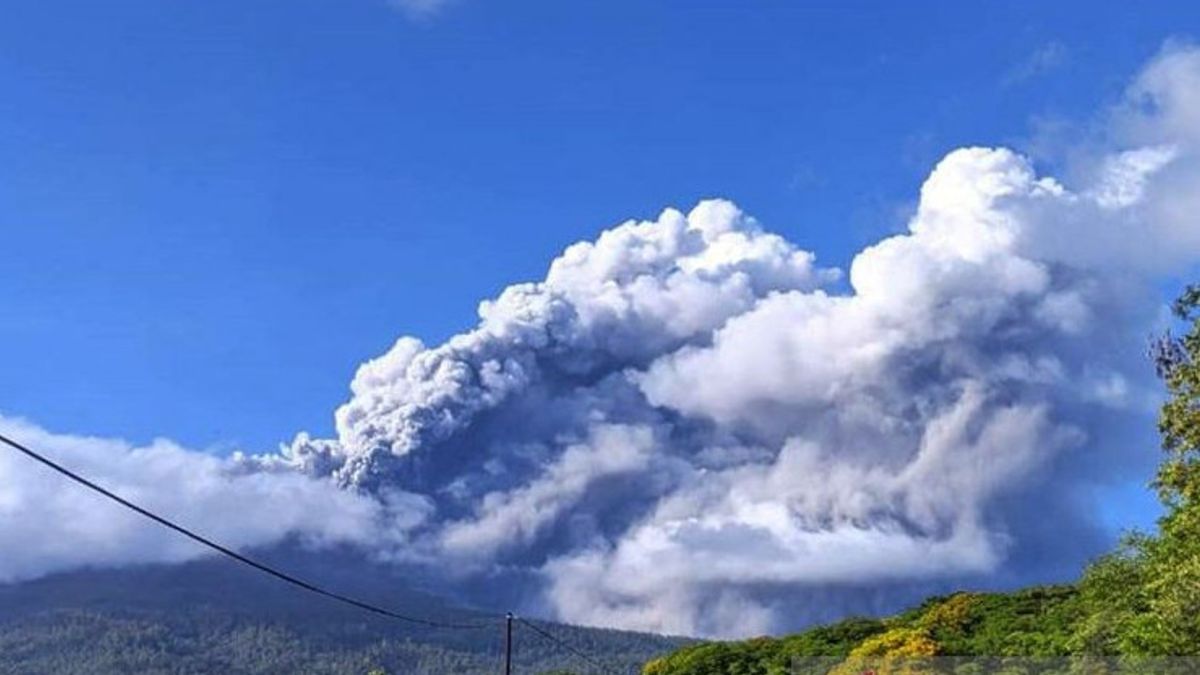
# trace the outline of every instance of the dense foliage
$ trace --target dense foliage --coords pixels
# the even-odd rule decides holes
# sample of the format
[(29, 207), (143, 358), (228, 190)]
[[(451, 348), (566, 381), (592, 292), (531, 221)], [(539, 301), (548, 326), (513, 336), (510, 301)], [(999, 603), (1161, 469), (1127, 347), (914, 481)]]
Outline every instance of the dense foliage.
[[(0, 674), (213, 673), (327, 673), (401, 675), (498, 673), (502, 651), (503, 621), (482, 630), (467, 631), (410, 625), (375, 617), (297, 591), (220, 559), (185, 564), (73, 572), (0, 588)], [(485, 617), (410, 588), (383, 569), (364, 569), (362, 564), (339, 558), (298, 562), (290, 555), (287, 567), (346, 592), (441, 620), (477, 622)], [(601, 655), (620, 672), (630, 672), (648, 659), (683, 644), (681, 640), (643, 634), (547, 624), (543, 628), (590, 653)], [(579, 660), (519, 625), (515, 632), (516, 673), (590, 673)]]
[(1177, 301), (1174, 308), (1177, 318), (1191, 326), (1182, 337), (1164, 336), (1152, 351), (1158, 372), (1167, 387), (1168, 398), (1160, 412), (1159, 425), (1165, 456), (1154, 482), (1165, 509), (1156, 535), (1133, 534), (1117, 550), (1088, 569), (1081, 583), (1083, 594), (1093, 611), (1081, 628), (1078, 648), (1091, 652), (1148, 655), (1175, 654), (1200, 655), (1200, 286), (1193, 286)]
[(1200, 288), (1190, 287), (1173, 307), (1177, 318), (1189, 326), (1182, 337), (1167, 335), (1155, 343), (1151, 356), (1169, 394), (1158, 419), (1165, 455), (1154, 482), (1165, 508), (1156, 534), (1133, 533), (1112, 553), (1091, 564), (1076, 586), (1039, 587), (1006, 594), (961, 593), (928, 601), (918, 608), (885, 620), (854, 619), (784, 638), (690, 645), (646, 664), (643, 675), (781, 675), (800, 671), (795, 665), (808, 657), (831, 657), (820, 672), (860, 672), (854, 666), (866, 658), (985, 656), (991, 657), (1122, 656), (1144, 657), (1200, 655)]
[[(691, 645), (646, 664), (644, 675), (733, 675), (789, 675), (796, 671), (795, 664), (812, 661), (833, 668), (843, 658), (852, 663), (859, 657), (913, 657), (987, 654), (1001, 656), (1057, 656), (1069, 653), (1074, 628), (1082, 611), (1078, 592), (1072, 587), (1040, 587), (1009, 594), (962, 593), (931, 599), (915, 610), (884, 620), (856, 618), (784, 638), (761, 638), (740, 642), (725, 642)], [(815, 657), (840, 657), (832, 660), (820, 660)]]
[[(225, 673), (322, 673), (356, 675), (464, 674), (495, 675), (501, 662), (498, 643), (490, 642), (477, 649), (451, 648), (431, 642), (377, 634), (371, 639), (344, 644), (314, 638), (311, 627), (297, 627), (284, 622), (250, 622), (219, 615), (191, 615), (183, 618), (158, 615), (65, 611), (47, 614), (5, 626), (0, 632), (0, 674), (59, 673), (152, 673), (192, 674)], [(551, 649), (532, 638), (521, 646), (515, 663), (517, 672), (562, 675), (589, 672), (587, 665), (558, 650)], [(608, 636), (591, 642), (591, 650), (607, 655), (619, 672), (629, 672), (634, 663), (646, 660), (645, 643)]]

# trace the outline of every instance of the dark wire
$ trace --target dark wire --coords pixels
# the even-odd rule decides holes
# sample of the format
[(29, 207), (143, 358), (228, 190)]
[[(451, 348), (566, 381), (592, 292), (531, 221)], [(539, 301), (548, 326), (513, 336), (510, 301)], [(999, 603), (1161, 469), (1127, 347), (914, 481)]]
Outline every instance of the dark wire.
[(259, 562), (207, 538), (131, 502), (60, 465), (29, 448), (1, 434), (1, 441), (45, 466), (135, 512), (226, 556), (285, 582), (311, 592), (363, 610), (397, 620), (437, 628), (468, 629), (479, 629), (496, 625), (489, 622), (469, 623), (449, 623), (409, 616), (383, 608), (325, 589)]
[[(463, 623), (442, 622), (405, 615), (328, 590), (257, 561), (207, 538), (150, 511), (122, 497), (53, 461), (20, 443), (0, 434), (0, 441), (60, 474), (155, 522), (226, 556), (280, 580), (308, 591), (375, 614), (402, 621), (431, 627), (459, 629), (478, 629), (495, 626), (491, 622)], [(614, 672), (608, 667), (577, 648), (521, 617), (515, 617), (517, 621), (542, 637), (606, 673)]]
[(548, 640), (592, 665), (603, 673), (616, 673), (611, 668), (593, 658), (581, 650), (558, 638), (534, 624), (520, 617), (515, 617), (518, 622), (526, 626), (545, 639)]

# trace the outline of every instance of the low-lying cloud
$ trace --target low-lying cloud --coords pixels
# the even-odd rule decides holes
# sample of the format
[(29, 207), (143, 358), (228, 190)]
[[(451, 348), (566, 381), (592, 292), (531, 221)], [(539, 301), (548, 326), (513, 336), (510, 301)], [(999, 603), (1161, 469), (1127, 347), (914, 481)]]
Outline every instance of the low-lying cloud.
[[(1013, 583), (1059, 576), (1104, 546), (1105, 534), (1089, 509), (1097, 487), (1116, 480), (1151, 452), (1130, 429), (1148, 429), (1155, 393), (1140, 352), (1157, 316), (1157, 283), (1200, 262), (1200, 51), (1172, 44), (1137, 77), (1072, 184), (1040, 174), (1028, 158), (1003, 148), (964, 148), (948, 154), (927, 178), (907, 231), (865, 248), (843, 273), (769, 230), (729, 201), (713, 200), (646, 221), (629, 221), (567, 248), (540, 282), (515, 285), (480, 305), (478, 326), (435, 346), (407, 336), (355, 374), (349, 401), (336, 411), (337, 438), (315, 439), (303, 433), (279, 453), (217, 460), (162, 442), (146, 448), (58, 437), (25, 426), (43, 444), (73, 454), (81, 469), (117, 479), (114, 487), (238, 545), (263, 544), (288, 536), (357, 542), (397, 562), (452, 570), (456, 580), (492, 575), (524, 584), (528, 605), (568, 621), (683, 633), (738, 635), (786, 628), (850, 609), (869, 610), (918, 590), (951, 583)], [(64, 553), (42, 532), (0, 528), (0, 537), (34, 541), (32, 548), (0, 561), (0, 577), (19, 577), (77, 564), (185, 558), (189, 548), (110, 515), (87, 520), (81, 496), (27, 482), (28, 471), (0, 459), (0, 513), (23, 513), (28, 523), (60, 522), (91, 542)]]
[[(386, 510), (380, 501), (300, 474), (236, 473), (229, 461), (161, 439), (140, 448), (118, 440), (54, 434), (22, 420), (0, 417), (0, 432), (38, 450), (150, 510), (162, 513), (219, 541), (238, 548), (273, 545), (291, 536), (314, 546), (343, 542), (373, 544), (388, 536), (380, 529)], [(197, 544), (157, 526), (92, 492), (65, 481), (64, 477), (5, 448), (0, 460), (0, 583), (83, 566), (101, 566), (145, 562), (178, 562), (208, 552)]]

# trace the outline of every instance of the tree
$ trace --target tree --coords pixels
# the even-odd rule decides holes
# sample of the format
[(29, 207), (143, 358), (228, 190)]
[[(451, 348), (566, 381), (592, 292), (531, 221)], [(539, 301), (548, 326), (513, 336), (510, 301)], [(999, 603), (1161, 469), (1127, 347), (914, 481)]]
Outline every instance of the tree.
[(1166, 334), (1152, 344), (1151, 355), (1169, 396), (1160, 411), (1159, 422), (1164, 457), (1153, 483), (1165, 508), (1157, 535), (1135, 534), (1127, 537), (1120, 550), (1101, 559), (1087, 570), (1081, 584), (1082, 598), (1089, 611), (1076, 636), (1077, 648), (1090, 653), (1149, 655), (1200, 655), (1200, 286), (1190, 286), (1174, 304), (1174, 315), (1189, 327), (1181, 338)]
[(1160, 617), (1163, 649), (1172, 654), (1200, 654), (1200, 284), (1189, 287), (1174, 305), (1175, 316), (1191, 326), (1181, 338), (1167, 336), (1157, 343), (1155, 358), (1158, 371), (1167, 388), (1168, 399), (1161, 409), (1159, 425), (1165, 457), (1154, 484), (1167, 510), (1159, 523), (1159, 536), (1148, 543), (1149, 572), (1147, 586), (1152, 612)]
[(1169, 396), (1160, 413), (1159, 426), (1166, 456), (1154, 484), (1169, 511), (1166, 524), (1173, 524), (1176, 517), (1186, 520), (1185, 515), (1194, 514), (1200, 501), (1200, 284), (1189, 287), (1174, 305), (1174, 313), (1179, 320), (1192, 324), (1186, 334), (1179, 339), (1168, 334), (1159, 339), (1151, 349), (1158, 374), (1165, 382)]

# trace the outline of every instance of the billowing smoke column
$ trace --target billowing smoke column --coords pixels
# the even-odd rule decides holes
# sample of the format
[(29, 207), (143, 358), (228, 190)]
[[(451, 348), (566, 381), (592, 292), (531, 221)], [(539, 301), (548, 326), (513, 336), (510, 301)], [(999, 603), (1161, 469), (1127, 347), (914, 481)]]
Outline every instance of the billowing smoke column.
[(949, 153), (926, 180), (907, 230), (859, 252), (845, 274), (818, 265), (814, 256), (763, 227), (728, 201), (704, 201), (687, 213), (669, 209), (650, 222), (627, 222), (564, 250), (541, 282), (513, 286), (480, 306), (478, 327), (433, 347), (408, 337), (358, 370), (351, 399), (336, 412), (337, 438), (316, 440), (303, 433), (279, 454), (237, 457), (210, 479), (224, 493), (255, 485), (265, 500), (282, 480), (310, 502), (278, 531), (363, 542), (396, 561), (436, 571), (461, 587), (480, 579), (501, 579), (535, 609), (568, 621), (693, 634), (742, 635), (785, 628), (851, 611), (881, 610), (955, 584), (1007, 584), (1072, 576), (1105, 542), (1093, 511), (1098, 487), (1145, 473), (1154, 458), (1150, 419), (1156, 393), (1140, 353), (1155, 322), (1160, 280), (1200, 261), (1200, 51), (1170, 45), (1138, 78), (1064, 182), (1038, 175), (1029, 159), (1005, 149), (967, 148)]
[(1049, 577), (1077, 567), (1101, 542), (1088, 492), (1150, 451), (1122, 429), (1142, 427), (1154, 400), (1139, 353), (1154, 317), (1150, 281), (1200, 258), (1198, 166), (1200, 55), (1170, 47), (1134, 84), (1128, 104), (1110, 115), (1108, 144), (1118, 147), (1088, 165), (1077, 190), (1036, 172), (1028, 159), (1005, 149), (967, 148), (950, 153), (927, 179), (907, 232), (884, 240), (855, 256), (847, 281), (724, 200), (704, 201), (686, 214), (668, 209), (654, 221), (625, 223), (565, 250), (541, 282), (514, 286), (481, 306), (478, 327), (431, 348), (409, 337), (358, 370), (349, 401), (336, 412), (338, 439), (314, 440), (302, 435), (280, 456), (250, 460), (258, 466), (294, 466), (419, 509), (404, 525), (402, 558), (440, 562), (464, 573), (522, 570), (540, 581), (532, 591), (544, 607), (566, 620), (688, 633), (747, 634), (815, 617), (814, 598), (840, 608), (839, 594), (868, 604), (890, 589), (932, 587), (947, 579), (981, 583)]

